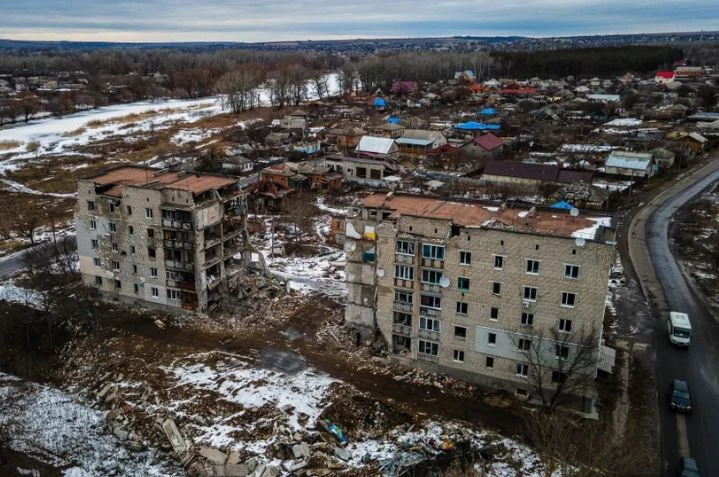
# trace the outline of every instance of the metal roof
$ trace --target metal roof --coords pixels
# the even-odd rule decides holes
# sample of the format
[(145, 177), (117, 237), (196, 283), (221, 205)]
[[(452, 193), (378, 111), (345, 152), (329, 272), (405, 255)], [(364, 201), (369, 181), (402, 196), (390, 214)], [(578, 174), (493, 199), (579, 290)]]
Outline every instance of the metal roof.
[(646, 170), (650, 164), (652, 159), (652, 154), (636, 153), (617, 151), (613, 151), (609, 156), (605, 164), (606, 167), (611, 167), (638, 170)]
[(421, 146), (427, 146), (432, 145), (434, 141), (430, 139), (409, 138), (403, 137), (398, 138), (394, 141), (398, 144), (406, 145)]
[(378, 154), (388, 154), (392, 152), (392, 146), (396, 146), (394, 140), (390, 138), (371, 136), (363, 136), (360, 141), (355, 150), (359, 152), (366, 152)]

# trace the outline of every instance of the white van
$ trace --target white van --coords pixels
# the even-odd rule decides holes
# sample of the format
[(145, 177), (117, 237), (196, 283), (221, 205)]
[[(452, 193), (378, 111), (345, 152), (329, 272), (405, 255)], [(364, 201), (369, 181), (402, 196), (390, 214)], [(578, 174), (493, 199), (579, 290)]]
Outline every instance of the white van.
[(670, 342), (675, 345), (679, 346), (688, 347), (691, 339), (691, 326), (688, 315), (685, 313), (670, 311), (668, 322), (668, 333)]

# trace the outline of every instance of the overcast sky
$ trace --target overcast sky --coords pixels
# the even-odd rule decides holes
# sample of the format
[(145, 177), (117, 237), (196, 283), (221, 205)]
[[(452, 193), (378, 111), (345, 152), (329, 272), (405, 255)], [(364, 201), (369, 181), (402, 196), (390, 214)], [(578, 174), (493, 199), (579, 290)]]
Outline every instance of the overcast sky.
[(511, 35), (544, 36), (713, 30), (719, 29), (719, 0), (713, 0), (447, 0), (239, 0), (0, 0), (0, 38), (26, 40), (128, 41), (132, 42), (183, 41), (258, 41), (471, 35), (476, 36)]

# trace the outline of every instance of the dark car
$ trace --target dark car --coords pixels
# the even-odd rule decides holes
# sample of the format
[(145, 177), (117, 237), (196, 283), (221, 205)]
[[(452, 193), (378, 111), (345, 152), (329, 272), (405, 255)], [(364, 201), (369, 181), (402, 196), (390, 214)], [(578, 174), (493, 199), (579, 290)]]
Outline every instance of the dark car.
[(700, 475), (696, 462), (693, 458), (687, 457), (681, 457), (679, 465), (679, 477), (700, 477)]
[(673, 379), (670, 391), (670, 400), (669, 402), (671, 409), (680, 412), (691, 412), (692, 408), (691, 403), (691, 399), (688, 385), (686, 381), (679, 379)]

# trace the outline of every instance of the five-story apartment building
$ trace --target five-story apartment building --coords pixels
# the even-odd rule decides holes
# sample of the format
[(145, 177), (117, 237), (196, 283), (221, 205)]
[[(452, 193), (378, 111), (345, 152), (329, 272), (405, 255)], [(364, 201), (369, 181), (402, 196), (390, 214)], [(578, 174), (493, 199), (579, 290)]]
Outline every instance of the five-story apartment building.
[[(562, 211), (542, 211), (457, 202), (415, 196), (375, 194), (365, 198), (359, 215), (347, 221), (346, 235), (348, 298), (345, 320), (370, 330), (378, 329), (387, 340), (391, 356), (414, 367), (420, 367), (524, 395), (536, 394), (538, 380), (548, 393), (573, 372), (595, 377), (598, 365), (609, 270), (614, 257), (614, 231), (609, 217), (574, 216)], [(568, 404), (590, 413), (596, 396), (592, 389), (573, 389)]]

